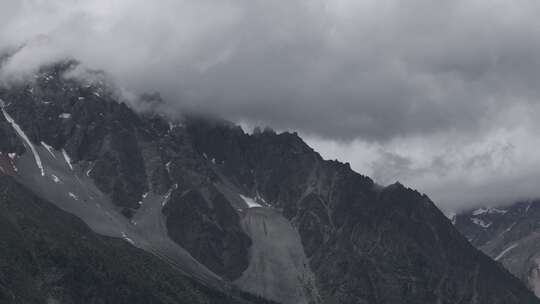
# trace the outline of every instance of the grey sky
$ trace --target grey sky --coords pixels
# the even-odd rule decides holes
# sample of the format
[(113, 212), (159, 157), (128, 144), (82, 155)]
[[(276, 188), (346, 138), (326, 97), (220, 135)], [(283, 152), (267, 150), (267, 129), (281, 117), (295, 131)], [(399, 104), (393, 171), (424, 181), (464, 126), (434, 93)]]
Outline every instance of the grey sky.
[(540, 176), (540, 159), (535, 152), (540, 146), (537, 138), (540, 89), (540, 22), (537, 17), (540, 1), (474, 0), (441, 1), (417, 0), (300, 0), (278, 1), (248, 0), (169, 0), (157, 1), (97, 0), (93, 1), (59, 0), (4, 0), (0, 6), (0, 47), (27, 44), (0, 72), (0, 77), (7, 81), (22, 77), (42, 63), (69, 56), (77, 58), (89, 67), (106, 70), (121, 86), (132, 92), (159, 91), (166, 100), (169, 112), (199, 111), (220, 115), (233, 120), (301, 131), (327, 157), (351, 162), (354, 168), (384, 184), (398, 179), (427, 193), (444, 209), (460, 208), (470, 203), (489, 202), (540, 195), (536, 182)]

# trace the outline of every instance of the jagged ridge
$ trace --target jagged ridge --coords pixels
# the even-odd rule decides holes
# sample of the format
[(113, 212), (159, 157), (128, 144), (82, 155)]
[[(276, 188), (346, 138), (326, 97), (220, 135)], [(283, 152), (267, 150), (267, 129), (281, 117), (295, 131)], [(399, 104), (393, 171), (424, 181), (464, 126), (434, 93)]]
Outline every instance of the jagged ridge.
[[(41, 175), (23, 142), (5, 119), (0, 117), (2, 164), (15, 166), (4, 171), (35, 192), (82, 218), (89, 226), (103, 234), (118, 237), (174, 263), (180, 270), (217, 289), (229, 288), (233, 285), (270, 299), (287, 303), (534, 303), (536, 299), (519, 281), (468, 243), (426, 196), (398, 184), (382, 188), (368, 178), (356, 173), (346, 164), (324, 160), (295, 134), (287, 133), (276, 134), (270, 130), (249, 135), (230, 123), (217, 120), (185, 117), (177, 124), (171, 124), (157, 115), (137, 115), (99, 84), (82, 84), (62, 77), (70, 63), (43, 69), (34, 82), (0, 91), (0, 98), (6, 102), (5, 108), (35, 145), (47, 144), (34, 150), (42, 157), (45, 177)], [(60, 178), (63, 183), (57, 183), (52, 174)]]

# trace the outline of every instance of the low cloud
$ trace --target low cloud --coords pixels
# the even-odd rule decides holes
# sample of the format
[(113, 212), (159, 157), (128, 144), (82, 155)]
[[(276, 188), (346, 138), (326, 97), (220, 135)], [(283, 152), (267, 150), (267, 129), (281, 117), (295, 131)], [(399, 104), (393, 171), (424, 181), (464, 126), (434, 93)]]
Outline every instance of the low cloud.
[[(332, 157), (359, 164), (356, 168), (385, 182), (395, 179), (407, 181), (441, 201), (444, 206), (462, 206), (466, 201), (493, 200), (478, 194), (506, 192), (515, 195), (539, 195), (533, 182), (523, 181), (540, 177), (539, 160), (525, 151), (538, 149), (536, 134), (540, 85), (540, 22), (537, 17), (540, 2), (529, 0), (461, 0), (442, 3), (425, 0), (399, 1), (353, 0), (299, 0), (283, 1), (241, 0), (165, 0), (161, 1), (123, 0), (24, 0), (5, 0), (0, 6), (0, 48), (23, 47), (1, 68), (0, 79), (14, 82), (35, 70), (39, 65), (67, 57), (76, 58), (89, 68), (105, 70), (118, 85), (135, 94), (159, 91), (171, 113), (200, 112), (222, 116), (232, 120), (302, 131)], [(499, 164), (498, 157), (503, 154), (511, 162), (519, 163), (514, 170)], [(502, 134), (519, 134), (519, 138), (509, 137), (501, 139)], [(371, 161), (360, 160), (358, 155), (366, 156)], [(345, 151), (346, 147), (355, 147), (355, 152)], [(522, 154), (528, 155), (522, 164)]]

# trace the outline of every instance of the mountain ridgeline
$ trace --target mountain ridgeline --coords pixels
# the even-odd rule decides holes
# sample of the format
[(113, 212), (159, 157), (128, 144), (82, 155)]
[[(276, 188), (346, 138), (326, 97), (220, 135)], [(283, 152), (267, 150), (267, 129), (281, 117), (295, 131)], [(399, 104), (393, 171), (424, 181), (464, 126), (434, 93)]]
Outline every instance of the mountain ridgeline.
[[(0, 251), (0, 298), (8, 303), (28, 303), (27, 296), (32, 295), (33, 303), (138, 303), (131, 300), (141, 294), (148, 296), (146, 303), (282, 303), (540, 303), (524, 284), (469, 243), (425, 195), (397, 183), (384, 187), (353, 171), (348, 164), (323, 159), (295, 133), (276, 133), (268, 129), (247, 134), (239, 127), (223, 120), (188, 116), (170, 122), (158, 114), (138, 114), (121, 102), (103, 82), (69, 79), (63, 75), (76, 64), (69, 62), (43, 68), (31, 81), (1, 89), (0, 142), (0, 224), (11, 232), (0, 240), (4, 250)], [(25, 277), (21, 284), (10, 283), (17, 274)], [(110, 294), (117, 284), (123, 292), (118, 297)], [(23, 252), (27, 260), (17, 258), (17, 252)], [(77, 274), (83, 268), (88, 277)]]
[(512, 273), (523, 281), (536, 295), (540, 297), (540, 200), (529, 200), (517, 202), (508, 206), (496, 208), (483, 207), (458, 214), (454, 220), (456, 228), (466, 236), (472, 244), (503, 265)]

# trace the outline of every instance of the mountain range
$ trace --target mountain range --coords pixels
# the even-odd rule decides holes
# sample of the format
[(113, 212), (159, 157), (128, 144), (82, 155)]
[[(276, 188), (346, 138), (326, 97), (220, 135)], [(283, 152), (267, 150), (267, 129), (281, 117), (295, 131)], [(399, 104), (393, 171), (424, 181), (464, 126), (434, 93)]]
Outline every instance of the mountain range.
[[(458, 216), (455, 227), (428, 197), (399, 183), (383, 186), (352, 170), (349, 164), (324, 159), (295, 133), (278, 133), (268, 128), (248, 134), (235, 124), (218, 118), (188, 115), (172, 119), (154, 111), (136, 112), (120, 99), (115, 90), (101, 80), (83, 80), (66, 77), (78, 65), (73, 60), (41, 68), (31, 80), (0, 88), (0, 290), (0, 303), (320, 303), (540, 303), (526, 285), (512, 274), (521, 274), (507, 265), (509, 271), (481, 251), (493, 256), (492, 252), (482, 247), (492, 237), (482, 234), (483, 225), (472, 224), (471, 233), (459, 225), (467, 216)], [(482, 249), (478, 251), (456, 228)], [(512, 251), (511, 252), (496, 260), (508, 260)], [(507, 243), (497, 245), (498, 254)]]
[(525, 200), (501, 207), (484, 207), (466, 211), (457, 215), (454, 219), (456, 228), (469, 239), (472, 244), (497, 261), (501, 263), (512, 273), (523, 281), (538, 297), (540, 294), (540, 200)]

